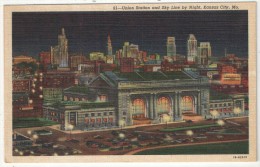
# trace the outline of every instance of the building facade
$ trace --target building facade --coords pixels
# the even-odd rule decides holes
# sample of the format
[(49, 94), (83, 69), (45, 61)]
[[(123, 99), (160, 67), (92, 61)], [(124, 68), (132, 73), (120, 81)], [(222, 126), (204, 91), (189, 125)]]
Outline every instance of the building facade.
[(106, 61), (106, 56), (105, 58), (104, 53), (100, 52), (91, 52), (90, 55), (90, 60), (93, 61)]
[(116, 126), (117, 125), (116, 121), (116, 117), (115, 108), (110, 106), (90, 108), (82, 106), (78, 104), (75, 103), (68, 106), (60, 107), (62, 108), (50, 106), (44, 106), (44, 116), (48, 119), (54, 121), (55, 121), (61, 124), (61, 129), (64, 130), (70, 130), (68, 125), (73, 125), (74, 129), (87, 130), (93, 130), (107, 128), (112, 128)]
[(205, 78), (193, 79), (181, 72), (174, 72), (177, 74), (168, 74), (159, 72), (147, 73), (140, 73), (129, 75), (117, 74), (110, 72), (102, 74), (97, 78), (92, 81), (89, 85), (90, 89), (94, 89), (98, 92), (102, 86), (102, 90), (106, 90), (112, 93), (112, 102), (116, 103), (116, 122), (118, 123), (123, 120), (126, 126), (134, 125), (141, 120), (150, 120), (151, 123), (159, 123), (163, 114), (169, 115), (172, 121), (178, 120), (182, 119), (182, 113), (195, 113), (201, 115), (207, 115), (209, 107), (209, 81)]
[(218, 117), (221, 118), (230, 117), (240, 115), (246, 115), (249, 113), (245, 112), (245, 97), (243, 96), (233, 96), (233, 97), (225, 99), (218, 99), (210, 100), (210, 112), (214, 111), (214, 110), (218, 112)]
[(75, 71), (78, 70), (78, 66), (84, 62), (85, 60), (86, 62), (86, 57), (81, 55), (73, 55), (75, 56), (71, 56), (70, 59), (70, 69)]
[(200, 46), (198, 48), (198, 61), (197, 63), (205, 66), (210, 64), (211, 56), (212, 52), (211, 51), (211, 47), (210, 42), (200, 42)]
[(176, 50), (175, 37), (168, 37), (167, 40), (167, 45), (166, 43), (167, 49), (167, 56), (171, 56), (175, 57), (176, 55)]
[(109, 34), (108, 37), (107, 41), (108, 39), (107, 44), (108, 54), (107, 52), (108, 56), (112, 56), (112, 44), (111, 39)]
[(13, 58), (13, 65), (18, 64), (23, 62), (30, 63), (36, 63), (36, 59), (33, 58), (29, 56), (20, 55), (22, 56), (17, 56)]
[(45, 66), (49, 65), (50, 63), (51, 65), (51, 53), (49, 52), (40, 52), (39, 55), (40, 63)]
[(59, 65), (57, 66), (61, 68), (65, 68), (69, 67), (68, 50), (68, 39), (66, 37), (65, 30), (66, 29), (62, 28), (62, 32), (59, 36), (58, 34), (58, 45), (53, 47), (51, 47), (51, 61), (53, 65)]
[(190, 62), (195, 62), (197, 58), (198, 53), (196, 52), (198, 52), (197, 41), (194, 35), (193, 34), (189, 34), (189, 37), (187, 43), (187, 61)]
[(30, 92), (32, 83), (31, 79), (24, 79), (26, 78), (21, 79), (15, 78), (15, 80), (14, 78), (12, 82), (13, 88), (13, 92)]
[(134, 58), (121, 58), (120, 61), (120, 72), (124, 73), (125, 72), (133, 72), (134, 70)]

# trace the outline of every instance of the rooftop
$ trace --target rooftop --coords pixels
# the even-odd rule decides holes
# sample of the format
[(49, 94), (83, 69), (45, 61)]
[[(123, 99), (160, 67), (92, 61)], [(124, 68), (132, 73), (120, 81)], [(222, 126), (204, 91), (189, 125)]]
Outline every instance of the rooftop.
[(52, 104), (51, 106), (56, 108), (60, 108), (70, 106), (75, 106), (79, 107), (83, 109), (97, 108), (101, 108), (114, 107), (114, 104), (110, 102), (87, 102), (89, 103), (83, 102), (67, 101), (60, 101), (62, 102), (57, 102)]
[(115, 72), (117, 73), (105, 72), (104, 75), (106, 76), (111, 80), (114, 82), (123, 81), (144, 81), (161, 80), (168, 80), (185, 79), (191, 79), (191, 77), (190, 77), (181, 71), (176, 71), (174, 72), (139, 72), (123, 73)]
[(85, 94), (89, 93), (89, 91), (88, 87), (84, 86), (72, 86), (74, 87), (70, 87), (65, 90), (65, 92), (71, 92), (76, 93)]
[(210, 90), (210, 100), (220, 100), (227, 99), (231, 99), (233, 98), (229, 95), (225, 94), (221, 92), (213, 91), (215, 90)]

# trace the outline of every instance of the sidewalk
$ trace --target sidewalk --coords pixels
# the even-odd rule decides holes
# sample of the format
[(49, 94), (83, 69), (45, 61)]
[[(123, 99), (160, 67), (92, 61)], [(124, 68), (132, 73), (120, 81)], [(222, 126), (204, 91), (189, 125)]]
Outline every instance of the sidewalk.
[[(78, 130), (74, 130), (70, 131), (60, 130), (59, 125), (47, 126), (50, 128), (54, 130), (55, 130), (68, 134), (78, 134), (92, 132), (99, 132), (106, 131), (117, 130), (132, 129), (140, 127), (153, 126), (165, 125), (166, 123), (161, 123), (157, 124), (149, 124), (139, 125), (127, 126), (122, 128), (120, 127), (114, 128), (104, 129), (100, 129), (88, 131)], [(181, 120), (182, 121), (173, 122), (169, 122), (167, 123), (168, 125), (172, 124), (176, 124), (186, 122)]]

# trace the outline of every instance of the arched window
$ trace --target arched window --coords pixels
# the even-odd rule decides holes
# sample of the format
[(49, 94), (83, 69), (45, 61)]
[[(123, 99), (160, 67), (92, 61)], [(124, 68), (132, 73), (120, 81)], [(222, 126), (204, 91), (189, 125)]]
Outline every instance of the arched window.
[(98, 97), (100, 102), (106, 102), (107, 100), (107, 96), (105, 95), (99, 95), (99, 97)]
[(181, 106), (182, 112), (194, 112), (193, 103), (193, 98), (190, 96), (184, 96), (182, 97)]
[(165, 97), (160, 97), (157, 101), (157, 110), (160, 112), (170, 112), (170, 109), (171, 107), (169, 98)]
[(137, 98), (139, 99), (135, 99), (133, 102), (133, 114), (144, 114), (145, 110), (145, 103), (143, 99)]

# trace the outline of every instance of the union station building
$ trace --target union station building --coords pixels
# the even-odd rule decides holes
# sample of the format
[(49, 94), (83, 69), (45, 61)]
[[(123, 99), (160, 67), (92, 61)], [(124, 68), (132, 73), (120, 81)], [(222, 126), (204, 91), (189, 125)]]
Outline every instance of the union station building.
[(69, 124), (73, 124), (75, 128), (82, 129), (97, 129), (110, 127), (127, 126), (145, 124), (153, 124), (162, 123), (165, 116), (168, 118), (168, 122), (172, 122), (182, 120), (184, 114), (191, 114), (205, 118), (209, 115), (210, 100), (209, 95), (209, 82), (207, 78), (196, 75), (194, 73), (187, 71), (178, 71), (174, 72), (134, 72), (126, 73), (108, 72), (102, 73), (88, 84), (85, 88), (85, 90), (65, 89), (63, 95), (63, 101), (56, 103), (53, 105), (44, 105), (44, 113), (47, 118), (61, 123), (63, 129), (68, 130)]

